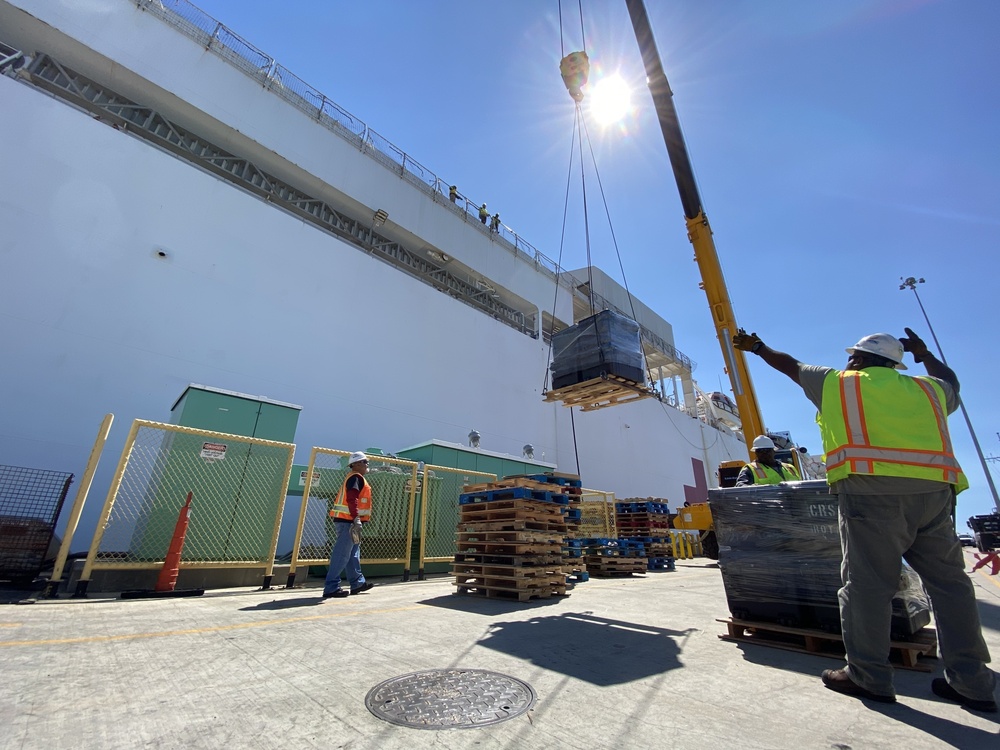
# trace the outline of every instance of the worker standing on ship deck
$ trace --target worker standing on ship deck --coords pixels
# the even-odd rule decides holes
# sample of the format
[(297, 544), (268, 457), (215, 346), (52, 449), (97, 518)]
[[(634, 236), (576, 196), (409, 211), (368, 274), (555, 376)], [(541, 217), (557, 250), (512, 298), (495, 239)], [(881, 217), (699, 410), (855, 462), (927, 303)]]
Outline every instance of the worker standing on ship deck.
[(496, 233), (499, 233), (500, 223), (500, 218), (498, 212), (492, 217), (491, 224), (491, 230)]
[[(348, 457), (349, 471), (329, 513), (334, 522), (336, 537), (332, 548), (322, 596), (323, 601), (329, 598), (340, 598), (370, 590), (375, 585), (366, 581), (360, 565), (361, 529), (371, 519), (372, 495), (370, 484), (364, 479), (368, 469), (368, 458), (363, 452), (354, 452)], [(340, 587), (342, 571), (346, 574), (349, 586), (349, 591)]]
[(479, 212), (479, 216), (481, 223), (485, 225), (489, 219), (489, 215), (486, 203), (481, 205)]
[(756, 460), (747, 464), (741, 469), (737, 479), (736, 486), (763, 485), (772, 485), (787, 481), (798, 481), (800, 478), (794, 466), (777, 460), (775, 453), (776, 446), (771, 438), (765, 435), (760, 435), (753, 440), (752, 447)]
[[(896, 701), (890, 655), (891, 601), (897, 590), (903, 559), (919, 574), (932, 602), (945, 676), (931, 681), (934, 694), (980, 712), (997, 712), (995, 675), (986, 665), (991, 659), (982, 634), (974, 587), (965, 570), (964, 556), (954, 528), (955, 495), (969, 486), (952, 449), (946, 417), (958, 407), (959, 382), (954, 372), (935, 357), (908, 327), (902, 340), (885, 333), (868, 335), (846, 350), (850, 354), (845, 370), (803, 364), (787, 354), (767, 347), (758, 336), (741, 330), (732, 338), (735, 348), (753, 353), (798, 384), (818, 410), (831, 493), (838, 495), (839, 525), (843, 557), (842, 584), (838, 594), (847, 667), (821, 673), (825, 687), (848, 695), (889, 703)], [(904, 351), (926, 366), (927, 376), (902, 376)]]
[(457, 186), (451, 185), (449, 189), (449, 198), (452, 203), (456, 203), (459, 196), (458, 195)]

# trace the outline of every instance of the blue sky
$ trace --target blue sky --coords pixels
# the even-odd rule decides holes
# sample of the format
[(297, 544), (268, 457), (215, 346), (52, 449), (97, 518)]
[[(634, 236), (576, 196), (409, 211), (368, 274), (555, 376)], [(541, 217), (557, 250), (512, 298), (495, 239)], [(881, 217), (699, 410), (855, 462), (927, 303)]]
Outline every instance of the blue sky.
[[(998, 251), (1000, 240), (1000, 4), (991, 0), (697, 0), (647, 0), (646, 4), (740, 325), (804, 362), (842, 367), (847, 347), (864, 335), (882, 330), (901, 336), (906, 325), (932, 341), (912, 291), (899, 291), (900, 276), (924, 277), (919, 293), (949, 362), (962, 382), (962, 394), (985, 455), (1000, 456), (1000, 408), (995, 392)], [(629, 289), (673, 325), (677, 347), (697, 363), (695, 376), (703, 390), (730, 390), (683, 220), (680, 204), (623, 0), (583, 0), (583, 39), (578, 2), (564, 0), (561, 47), (558, 0), (477, 1), (381, 0), (353, 3), (318, 0), (199, 0), (195, 3), (476, 202), (485, 202), (506, 224), (546, 255), (573, 269), (587, 263), (579, 172), (571, 180), (565, 239), (562, 233), (574, 109), (557, 70), (561, 54), (585, 47), (592, 62), (591, 82), (616, 71), (632, 85), (632, 111), (614, 127), (587, 123), (609, 211), (605, 214), (599, 193), (588, 190), (591, 260), (622, 282), (612, 229)], [(821, 450), (812, 407), (793, 383), (755, 359), (750, 366), (768, 429), (785, 430), (814, 453)], [(951, 419), (954, 443), (973, 486), (959, 498), (959, 528), (969, 515), (992, 511), (993, 501), (965, 422), (958, 412)]]

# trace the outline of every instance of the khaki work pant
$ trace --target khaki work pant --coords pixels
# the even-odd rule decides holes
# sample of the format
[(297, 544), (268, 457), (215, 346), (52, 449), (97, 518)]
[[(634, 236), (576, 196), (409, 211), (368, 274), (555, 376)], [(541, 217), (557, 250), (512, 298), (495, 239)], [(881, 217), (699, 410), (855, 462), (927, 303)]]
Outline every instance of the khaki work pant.
[(972, 699), (992, 700), (996, 682), (993, 672), (985, 664), (991, 660), (982, 634), (974, 587), (965, 569), (965, 559), (951, 517), (954, 495), (951, 489), (918, 495), (876, 495), (838, 494), (842, 552), (842, 583), (839, 599), (844, 642), (848, 661), (848, 673), (854, 682), (880, 695), (894, 695), (892, 668), (888, 660), (891, 622), (891, 601), (898, 588), (903, 558), (919, 574), (932, 605), (945, 677), (956, 691)]

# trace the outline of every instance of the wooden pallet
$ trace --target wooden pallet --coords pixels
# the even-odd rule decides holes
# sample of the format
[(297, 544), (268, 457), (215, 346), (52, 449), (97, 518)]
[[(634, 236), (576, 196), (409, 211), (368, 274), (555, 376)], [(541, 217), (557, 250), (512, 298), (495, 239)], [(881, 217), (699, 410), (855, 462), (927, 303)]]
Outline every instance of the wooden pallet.
[(477, 542), (460, 542), (458, 545), (460, 553), (467, 554), (496, 555), (504, 555), (526, 557), (540, 556), (545, 557), (550, 556), (561, 557), (561, 549), (559, 543)]
[(460, 595), (474, 595), (492, 598), (512, 599), (519, 601), (528, 601), (532, 599), (544, 599), (553, 596), (567, 595), (565, 583), (558, 585), (551, 585), (534, 589), (521, 590), (513, 588), (482, 585), (463, 584), (456, 581), (454, 584), (457, 588), (456, 593)]
[(573, 493), (567, 492), (568, 487), (563, 487), (521, 476), (512, 476), (493, 482), (465, 485), (462, 490), (463, 494), (473, 494), (486, 491), (519, 487), (547, 491), (557, 491), (566, 494), (579, 494), (579, 492)]
[(587, 571), (591, 576), (600, 576), (616, 574), (645, 574), (647, 570), (647, 558), (643, 557), (588, 556), (584, 559)]
[(549, 391), (544, 396), (545, 402), (562, 401), (564, 406), (579, 406), (581, 411), (590, 411), (657, 396), (656, 391), (617, 376), (607, 376), (592, 379), (584, 382)]
[(561, 549), (564, 535), (564, 529), (557, 532), (530, 529), (526, 530), (465, 530), (463, 524), (456, 533), (459, 546), (463, 546), (467, 543), (502, 543), (536, 544), (557, 543)]
[(549, 489), (536, 489), (520, 486), (484, 490), (472, 493), (462, 493), (459, 497), (460, 506), (475, 504), (490, 503), (507, 500), (533, 500), (538, 502), (551, 503), (559, 505), (568, 505), (570, 496), (556, 491), (551, 488), (560, 489), (557, 485), (545, 484)]
[(522, 500), (508, 500), (477, 504), (468, 504), (459, 506), (460, 520), (465, 521), (512, 519), (561, 521), (563, 517), (562, 505)]
[(567, 524), (563, 522), (537, 520), (533, 519), (501, 519), (499, 520), (486, 520), (473, 522), (462, 520), (458, 526), (458, 532), (488, 532), (519, 531), (553, 532), (565, 537)]
[(488, 553), (472, 551), (470, 552), (457, 552), (455, 556), (455, 563), (470, 563), (532, 568), (538, 568), (546, 566), (563, 564), (561, 554), (554, 553), (526, 556), (504, 552), (500, 553)]
[(561, 573), (549, 574), (533, 578), (513, 578), (505, 576), (498, 576), (463, 573), (455, 573), (456, 585), (464, 587), (481, 587), (507, 589), (523, 591), (549, 588), (553, 585), (565, 585), (565, 576)]
[(451, 564), (453, 575), (475, 575), (486, 578), (502, 578), (514, 580), (548, 580), (554, 576), (558, 577), (566, 575), (566, 570), (563, 565), (551, 565), (534, 568), (519, 567), (511, 565), (500, 565), (485, 563), (456, 562)]
[[(728, 633), (717, 636), (722, 640), (753, 644), (827, 657), (843, 659), (845, 652), (841, 635), (820, 630), (790, 627), (777, 624), (728, 618), (716, 621), (726, 624)], [(937, 657), (937, 643), (935, 630), (926, 627), (904, 641), (896, 640), (890, 642), (890, 661), (899, 668), (925, 672), (933, 672), (933, 667), (919, 660)]]

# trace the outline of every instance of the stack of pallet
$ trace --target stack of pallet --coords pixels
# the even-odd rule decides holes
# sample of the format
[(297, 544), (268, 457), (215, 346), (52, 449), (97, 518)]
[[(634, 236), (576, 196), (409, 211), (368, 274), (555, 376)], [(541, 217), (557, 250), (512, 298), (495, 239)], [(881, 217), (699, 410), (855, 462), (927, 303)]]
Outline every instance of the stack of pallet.
[(581, 550), (577, 540), (582, 520), (582, 484), (578, 475), (553, 472), (539, 474), (505, 476), (502, 482), (526, 482), (539, 489), (545, 489), (565, 496), (564, 516), (566, 523), (566, 534), (563, 544), (563, 571), (565, 575), (565, 581), (571, 588), (573, 584), (589, 580), (582, 558)]
[(595, 577), (626, 577), (636, 574), (645, 574), (647, 570), (647, 561), (645, 547), (642, 543), (626, 540), (603, 538), (581, 539), (586, 568), (589, 575)]
[(641, 543), (645, 546), (648, 570), (674, 570), (674, 552), (671, 539), (670, 514), (666, 499), (648, 497), (650, 498), (628, 498), (615, 504), (616, 523), (619, 539)]
[(583, 582), (589, 579), (584, 558), (583, 540), (568, 537), (564, 540), (562, 549), (563, 563), (563, 571), (568, 585)]
[(457, 532), (457, 552), (452, 568), (458, 593), (524, 601), (568, 594), (563, 567), (563, 547), (566, 534), (565, 510), (568, 504), (567, 494), (551, 491), (551, 485), (522, 477), (517, 477), (480, 485), (467, 486), (459, 499), (459, 522)]

